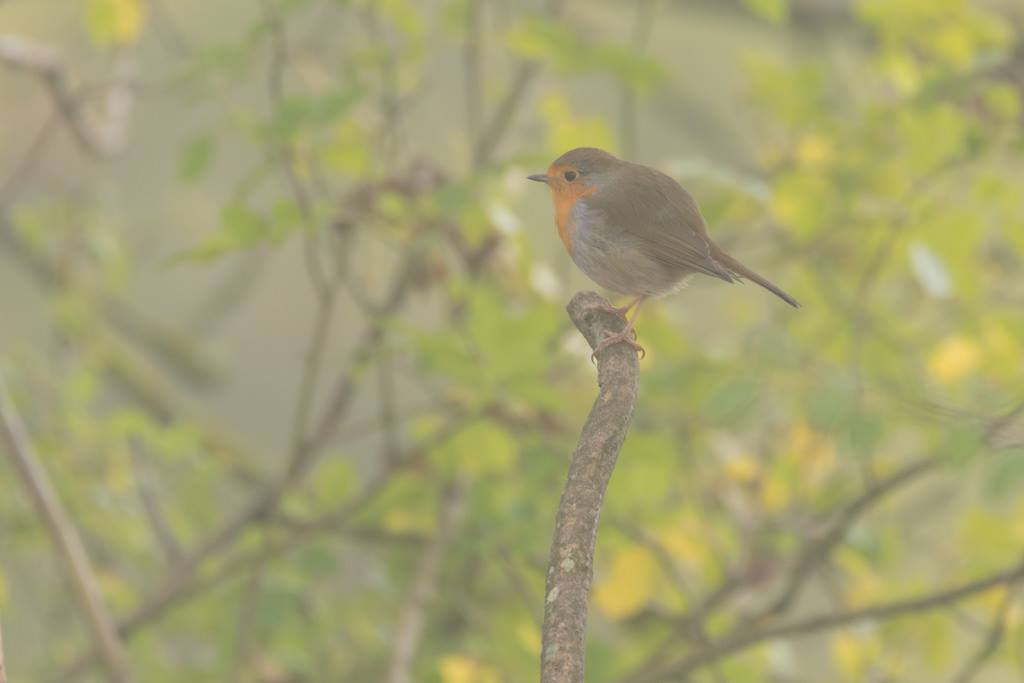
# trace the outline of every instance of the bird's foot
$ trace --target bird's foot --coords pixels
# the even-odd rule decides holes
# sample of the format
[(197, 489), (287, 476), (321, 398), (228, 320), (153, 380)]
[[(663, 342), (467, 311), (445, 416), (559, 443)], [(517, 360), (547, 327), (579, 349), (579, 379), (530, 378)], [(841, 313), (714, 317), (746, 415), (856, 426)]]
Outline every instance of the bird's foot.
[(601, 307), (602, 309), (615, 315), (628, 322), (627, 314), (631, 310), (640, 302), (641, 298), (636, 298), (624, 306), (617, 307), (607, 302), (603, 303)]
[(607, 333), (604, 339), (595, 347), (591, 356), (591, 362), (595, 361), (596, 355), (608, 347), (617, 343), (626, 343), (639, 353), (641, 360), (646, 356), (646, 351), (636, 340), (635, 330), (630, 326), (628, 326), (620, 332), (616, 333)]
[(609, 303), (602, 304), (601, 309), (613, 314), (624, 320), (628, 320), (627, 314), (633, 306), (635, 302), (632, 302), (625, 306), (617, 307)]

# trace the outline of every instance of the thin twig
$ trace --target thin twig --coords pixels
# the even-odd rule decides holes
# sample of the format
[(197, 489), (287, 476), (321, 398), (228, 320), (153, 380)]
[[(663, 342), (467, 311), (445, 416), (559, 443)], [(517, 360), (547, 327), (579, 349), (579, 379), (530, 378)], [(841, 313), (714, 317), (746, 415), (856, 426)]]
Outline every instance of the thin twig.
[(846, 535), (853, 524), (867, 511), (888, 494), (935, 468), (939, 462), (932, 458), (922, 458), (902, 468), (892, 475), (872, 486), (844, 507), (824, 532), (809, 539), (800, 551), (788, 576), (785, 585), (780, 593), (764, 610), (751, 620), (755, 622), (784, 612), (798, 596), (807, 579), (816, 567), (826, 560), (830, 553)]
[(22, 156), (4, 182), (0, 186), (0, 208), (9, 206), (19, 187), (31, 174), (41, 159), (45, 150), (58, 127), (60, 120), (56, 114), (50, 114), (33, 137)]
[[(258, 564), (251, 569), (244, 588), (244, 594), (241, 600), (237, 625), (234, 658), (231, 679), (232, 683), (241, 683), (246, 673), (245, 669), (250, 650), (256, 638), (256, 627), (255, 622), (260, 602), (260, 598), (263, 591), (264, 565)], [(262, 543), (266, 545), (266, 536)]]
[(2, 627), (0, 627), (0, 683), (7, 683), (6, 669), (4, 655), (3, 640), (2, 631)]
[(412, 667), (422, 637), (427, 612), (438, 582), (442, 560), (461, 520), (464, 507), (464, 486), (457, 481), (445, 486), (438, 518), (438, 528), (433, 538), (424, 547), (417, 561), (417, 569), (408, 600), (402, 609), (395, 635), (387, 683), (413, 683)]
[(850, 611), (818, 615), (774, 626), (748, 628), (743, 626), (706, 648), (680, 659), (658, 671), (622, 679), (631, 683), (644, 683), (682, 678), (728, 655), (743, 651), (761, 643), (787, 637), (796, 637), (825, 632), (865, 621), (891, 619), (941, 608), (995, 588), (1014, 583), (1024, 578), (1024, 561), (1009, 568), (982, 578), (913, 598), (889, 602)]
[[(216, 378), (217, 372), (212, 361), (196, 346), (191, 338), (167, 326), (160, 320), (140, 310), (122, 297), (105, 296), (100, 303), (105, 320), (119, 333), (157, 359), (165, 363), (184, 379), (198, 386), (207, 386)], [(0, 205), (0, 244), (13, 254), (15, 262), (45, 288), (58, 291), (74, 287), (75, 283), (69, 271), (54, 259), (34, 248), (17, 233), (8, 213)]]
[[(197, 553), (204, 552), (203, 560), (230, 544), (226, 539), (227, 529), (222, 529), (183, 562), (183, 567), (167, 578), (166, 582), (130, 614), (118, 622), (118, 630), (122, 638), (128, 638), (145, 626), (159, 620), (174, 608), (210, 591), (246, 572), (288, 554), (323, 533), (351, 535), (356, 538), (371, 538), (360, 534), (360, 528), (351, 528), (351, 520), (388, 487), (397, 475), (419, 465), (430, 452), (456, 434), (469, 420), (479, 416), (475, 413), (466, 413), (453, 416), (432, 435), (414, 446), (400, 458), (386, 464), (364, 484), (363, 488), (336, 508), (312, 519), (289, 522), (287, 536), (272, 543), (267, 543), (257, 550), (237, 555), (225, 561), (212, 572), (200, 575), (189, 567), (198, 565)], [(85, 654), (64, 669), (54, 680), (63, 683), (77, 679), (98, 660), (94, 650)], [(219, 538), (223, 546), (213, 549), (213, 538)], [(241, 524), (235, 533), (248, 528), (247, 524)]]
[[(623, 150), (627, 158), (636, 157), (637, 147), (637, 91), (630, 83), (624, 82), (621, 86), (621, 133)], [(641, 0), (635, 4), (635, 15), (633, 31), (629, 48), (637, 54), (643, 54), (649, 41), (654, 25), (656, 0)]]
[(24, 425), (0, 377), (0, 435), (13, 464), (49, 533), (73, 588), (82, 614), (89, 626), (92, 637), (111, 678), (116, 683), (129, 683), (134, 680), (130, 672), (128, 658), (118, 635), (116, 627), (104, 601), (93, 569), (78, 533), (61, 503), (52, 484), (31, 443)]
[[(841, 542), (855, 522), (887, 496), (898, 489), (915, 481), (922, 475), (934, 470), (939, 461), (929, 458), (922, 458), (905, 466), (888, 477), (879, 481), (843, 506), (834, 514), (831, 522), (819, 533), (812, 535), (799, 550), (777, 595), (762, 608), (744, 620), (743, 628), (748, 629), (784, 613), (791, 607), (817, 568), (823, 564), (837, 545)], [(676, 627), (665, 643), (627, 676), (627, 680), (642, 680), (647, 674), (660, 668), (665, 654), (676, 649), (679, 634), (692, 632), (737, 589), (746, 585), (741, 572), (734, 572), (735, 578), (726, 581), (716, 594), (717, 600), (706, 600), (696, 609), (675, 619)]]
[[(634, 349), (626, 344), (613, 344), (597, 355), (599, 393), (584, 426), (570, 464), (568, 479), (559, 505), (547, 574), (541, 659), (541, 683), (583, 683), (584, 676), (585, 631), (598, 523), (604, 495), (630, 424), (638, 391), (639, 363)], [(621, 331), (624, 321), (609, 310), (610, 304), (594, 292), (583, 292), (575, 296), (567, 307), (570, 317), (592, 348), (596, 347), (606, 334)]]
[(1007, 589), (1002, 601), (995, 614), (988, 632), (977, 651), (965, 662), (963, 666), (951, 679), (951, 683), (970, 683), (986, 663), (997, 651), (1005, 635), (1008, 615), (1014, 601), (1015, 593), (1011, 584)]
[(21, 36), (2, 34), (0, 38), (0, 63), (29, 74), (39, 79), (48, 93), (56, 108), (81, 150), (91, 157), (98, 158), (109, 157), (113, 151), (104, 147), (103, 143), (96, 139), (95, 132), (89, 129), (81, 114), (79, 98), (68, 88), (65, 66), (56, 51), (45, 45)]
[(131, 450), (133, 469), (139, 499), (152, 534), (170, 566), (178, 566), (183, 556), (182, 547), (164, 514), (159, 498), (157, 482), (150, 465), (143, 456), (141, 443), (133, 443)]
[[(491, 118), (483, 128), (476, 141), (473, 158), (474, 167), (481, 167), (488, 164), (503, 138), (516, 113), (523, 102), (528, 87), (541, 71), (541, 63), (536, 61), (524, 61), (519, 66), (505, 95), (499, 103)], [(550, 19), (560, 15), (565, 0), (548, 0), (545, 12)]]
[(464, 93), (465, 100), (467, 132), (470, 142), (477, 140), (480, 132), (482, 104), (481, 75), (482, 68), (483, 0), (470, 0), (466, 7), (466, 38), (463, 49)]

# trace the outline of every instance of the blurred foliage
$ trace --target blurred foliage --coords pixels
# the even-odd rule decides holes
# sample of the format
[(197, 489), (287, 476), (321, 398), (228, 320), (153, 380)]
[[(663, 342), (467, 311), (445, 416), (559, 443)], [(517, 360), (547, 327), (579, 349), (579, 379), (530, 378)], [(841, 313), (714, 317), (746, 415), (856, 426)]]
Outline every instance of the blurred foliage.
[[(425, 622), (411, 664), (412, 681), (493, 683), (536, 678), (547, 547), (567, 462), (595, 389), (589, 351), (564, 319), (569, 282), (546, 264), (555, 231), (524, 228), (524, 205), (548, 203), (542, 192), (522, 196), (523, 175), (573, 145), (620, 149), (617, 94), (645, 99), (675, 87), (672, 62), (630, 43), (629, 26), (613, 36), (594, 31), (584, 2), (558, 20), (527, 2), (368, 0), (266, 0), (239, 11), (228, 41), (188, 40), (162, 75), (169, 96), (208, 107), (205, 127), (183, 135), (176, 165), (164, 170), (184, 195), (231, 173), (201, 236), (160, 264), (182, 279), (259, 257), (290, 262), (303, 250), (312, 287), (283, 323), (312, 364), (311, 383), (276, 388), (281, 423), (298, 425), (289, 445), (267, 444), (256, 451), (178, 394), (196, 390), (173, 369), (201, 339), (172, 343), (125, 311), (143, 263), (102, 203), (55, 187), (4, 204), (22, 259), (42, 266), (50, 324), (45, 343), (26, 345), (0, 362), (60, 493), (87, 541), (107, 602), (123, 621), (139, 681), (387, 681), (404, 612), (419, 609)], [(1006, 418), (1024, 397), (1024, 150), (1019, 7), (966, 0), (855, 0), (840, 14), (841, 34), (808, 38), (798, 19), (805, 2), (746, 0), (729, 8), (793, 49), (747, 55), (745, 108), (758, 142), (748, 169), (672, 155), (668, 148), (641, 160), (675, 172), (700, 199), (716, 239), (793, 293), (804, 306), (796, 314), (751, 287), (699, 286), (645, 311), (638, 328), (646, 349), (637, 415), (606, 498), (589, 628), (588, 679), (598, 683), (656, 669), (747, 627), (889, 603), (981, 577), (1018, 562), (1024, 542), (1024, 431)], [(999, 634), (975, 681), (1017, 680), (1024, 666), (1024, 601), (1019, 590), (998, 586), (938, 611), (854, 623), (801, 638), (772, 638), (721, 656), (702, 681), (930, 681), (951, 679), (997, 623)], [(0, 604), (12, 673), (25, 680), (51, 680), (91, 646), (26, 496), (0, 496)], [(78, 19), (96, 54), (111, 55), (154, 41), (171, 3), (87, 0)], [(440, 80), (446, 92), (442, 129), (409, 128), (407, 110)], [(341, 370), (321, 361), (313, 305), (320, 316), (340, 315)], [(866, 495), (836, 544), (801, 575), (805, 548)], [(248, 515), (236, 536), (194, 555), (277, 481), (284, 484), (269, 512)], [(409, 136), (431, 136), (450, 151), (435, 159), (405, 152)], [(503, 140), (489, 157), (474, 157), (482, 130)], [(655, 13), (697, 12), (689, 3), (654, 3)], [(803, 576), (792, 599), (767, 612), (795, 576)], [(575, 93), (584, 84), (606, 96), (601, 107)], [(347, 385), (373, 420), (351, 415)], [(899, 473), (922, 458), (932, 464), (904, 482)], [(189, 588), (161, 607), (151, 605), (180, 582)], [(5, 465), (0, 486), (13, 493), (19, 482)], [(433, 574), (424, 559), (432, 547), (441, 553)], [(533, 84), (505, 102), (520, 77)], [(821, 44), (842, 41), (838, 57)]]

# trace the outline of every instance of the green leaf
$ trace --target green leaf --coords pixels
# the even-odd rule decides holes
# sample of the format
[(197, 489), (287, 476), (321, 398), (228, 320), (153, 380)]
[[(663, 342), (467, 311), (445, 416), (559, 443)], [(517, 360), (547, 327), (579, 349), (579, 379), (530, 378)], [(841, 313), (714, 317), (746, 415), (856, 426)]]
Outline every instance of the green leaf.
[(740, 376), (731, 378), (718, 386), (706, 401), (704, 408), (709, 420), (717, 424), (732, 424), (740, 420), (759, 400), (763, 386), (761, 382), (747, 376)]
[(565, 24), (545, 19), (533, 18), (518, 25), (506, 34), (506, 43), (511, 51), (524, 57), (548, 63), (558, 69), (572, 73), (602, 72), (612, 74), (628, 85), (642, 90), (653, 86), (665, 77), (665, 71), (657, 61), (615, 43), (601, 43), (581, 37)]
[(749, 9), (762, 18), (767, 20), (774, 24), (781, 24), (787, 19), (788, 13), (788, 4), (787, 0), (742, 0)]
[[(858, 397), (857, 388), (852, 379), (839, 372), (827, 378), (810, 392), (805, 401), (805, 411), (810, 425), (816, 430), (822, 432), (834, 431), (850, 422), (856, 412)], [(864, 428), (870, 428), (867, 424)]]
[(292, 202), (284, 201), (277, 205), (269, 220), (248, 206), (239, 202), (230, 203), (222, 212), (222, 229), (196, 247), (176, 257), (174, 261), (188, 260), (202, 262), (208, 262), (234, 252), (255, 247), (279, 244), (293, 229), (295, 211), (287, 206)]
[(969, 462), (987, 451), (984, 428), (979, 424), (968, 422), (959, 421), (944, 427), (937, 436), (936, 443), (938, 455), (952, 464), (961, 465)]
[(984, 480), (984, 489), (987, 497), (999, 499), (1004, 499), (1010, 494), (1015, 494), (1024, 489), (1024, 448), (1017, 448), (998, 452), (993, 456), (995, 460), (993, 464), (987, 468)]
[(145, 6), (142, 0), (88, 0), (86, 7), (86, 23), (90, 36), (95, 44), (102, 47), (134, 44), (138, 39), (145, 17)]
[(215, 151), (215, 140), (212, 135), (204, 133), (196, 136), (189, 141), (184, 148), (179, 161), (178, 176), (184, 182), (193, 182), (200, 180), (209, 166)]
[(506, 472), (514, 465), (518, 452), (518, 446), (508, 431), (496, 422), (489, 420), (479, 420), (471, 424), (434, 452), (435, 462), (448, 471), (476, 475)]
[(317, 467), (311, 478), (314, 497), (319, 501), (330, 503), (345, 499), (355, 490), (358, 479), (351, 460), (340, 457), (334, 457), (325, 461)]
[(273, 142), (283, 142), (294, 138), (299, 132), (326, 127), (337, 123), (357, 104), (365, 97), (365, 91), (360, 85), (340, 87), (321, 95), (293, 95), (285, 98), (269, 120), (260, 128), (264, 138)]
[(849, 417), (845, 426), (841, 432), (841, 444), (848, 449), (854, 456), (861, 457), (873, 455), (884, 434), (884, 422), (877, 414), (858, 411)]

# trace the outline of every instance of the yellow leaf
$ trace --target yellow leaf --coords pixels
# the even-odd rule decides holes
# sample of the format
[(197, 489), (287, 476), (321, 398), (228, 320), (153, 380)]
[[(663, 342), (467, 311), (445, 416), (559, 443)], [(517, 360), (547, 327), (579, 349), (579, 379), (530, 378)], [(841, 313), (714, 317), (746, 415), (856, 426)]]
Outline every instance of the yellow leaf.
[(847, 547), (841, 547), (835, 551), (835, 561), (845, 572), (847, 581), (844, 593), (847, 601), (852, 606), (861, 606), (872, 603), (883, 597), (885, 592), (885, 583), (868, 560), (862, 555)]
[(1021, 350), (1018, 340), (1002, 324), (990, 321), (985, 323), (982, 332), (982, 339), (984, 343), (987, 366), (1004, 374), (1007, 368), (1021, 368)]
[(425, 516), (419, 511), (395, 507), (384, 514), (382, 521), (383, 526), (390, 531), (397, 533), (424, 532), (433, 532), (435, 524), (429, 516)]
[(836, 667), (845, 679), (860, 681), (867, 680), (866, 672), (873, 661), (877, 659), (880, 649), (876, 641), (869, 636), (857, 635), (847, 632), (842, 632), (832, 637), (830, 647)]
[(952, 655), (955, 650), (954, 646), (952, 625), (947, 616), (942, 614), (921, 615), (915, 624), (915, 631), (918, 640), (922, 645), (921, 650), (925, 661), (933, 671), (939, 672), (949, 670)]
[(677, 560), (689, 570), (696, 573), (701, 572), (708, 559), (707, 553), (696, 535), (674, 528), (665, 531), (660, 536), (660, 541), (670, 555)]
[(1024, 546), (1024, 497), (1018, 499), (1014, 513), (1011, 518), (1010, 528), (1014, 544)]
[(496, 671), (465, 655), (447, 655), (439, 661), (439, 671), (442, 683), (499, 683), (500, 679)]
[(755, 13), (761, 17), (775, 24), (780, 24), (784, 22), (788, 15), (788, 5), (787, 0), (744, 0), (745, 4)]
[(138, 39), (146, 13), (145, 0), (88, 0), (86, 14), (86, 22), (91, 37), (96, 44), (102, 46), (125, 45), (134, 44)]
[(935, 53), (947, 61), (950, 65), (961, 68), (968, 66), (974, 58), (975, 50), (975, 45), (971, 34), (959, 25), (949, 24), (935, 31), (931, 36), (931, 47)]
[(787, 507), (791, 499), (791, 488), (779, 473), (773, 473), (773, 475), (768, 477), (761, 482), (761, 487), (760, 492), (761, 502), (765, 510), (769, 512), (776, 512)]
[(476, 662), (470, 658), (460, 655), (450, 655), (441, 659), (439, 666), (440, 674), (443, 683), (472, 683), (473, 679), (473, 675), (476, 667)]
[(933, 380), (945, 384), (956, 382), (971, 374), (978, 366), (981, 360), (981, 351), (975, 342), (963, 336), (954, 335), (941, 342), (928, 358), (928, 372)]
[(800, 470), (805, 481), (810, 484), (809, 489), (820, 483), (837, 468), (838, 462), (834, 442), (828, 437), (815, 431), (805, 424), (799, 424), (793, 428), (788, 437), (788, 449), (799, 464)]
[(749, 453), (741, 453), (728, 458), (724, 465), (724, 471), (729, 478), (740, 483), (750, 483), (758, 478), (761, 469), (759, 461)]
[(329, 141), (324, 145), (319, 150), (328, 166), (334, 170), (354, 176), (361, 177), (369, 172), (373, 160), (368, 140), (371, 139), (364, 127), (355, 120), (347, 119), (335, 126)]
[(796, 145), (795, 156), (802, 165), (812, 167), (824, 167), (834, 158), (834, 151), (831, 141), (822, 135), (814, 134), (809, 134), (802, 137)]
[(609, 130), (600, 116), (574, 116), (569, 102), (562, 94), (550, 93), (541, 98), (540, 112), (548, 127), (547, 144), (549, 153), (558, 154), (575, 147), (588, 146), (598, 147), (614, 151), (616, 146)]
[(1024, 604), (1018, 599), (1011, 604), (1005, 616), (1005, 622), (1008, 628), (1012, 629), (1016, 629), (1024, 625)]
[(614, 558), (609, 573), (595, 585), (594, 595), (596, 604), (611, 619), (621, 619), (633, 615), (648, 603), (652, 595), (657, 568), (655, 558), (645, 549), (639, 546), (632, 546), (622, 551)]
[(879, 65), (883, 73), (904, 93), (912, 93), (918, 90), (924, 80), (921, 70), (916, 61), (908, 54), (904, 52), (893, 52), (885, 54)]
[(533, 654), (537, 654), (541, 651), (542, 641), (541, 634), (534, 623), (530, 621), (524, 621), (517, 626), (516, 631), (517, 639), (524, 649)]
[(1016, 88), (1007, 84), (996, 84), (988, 87), (983, 96), (985, 103), (989, 109), (1000, 118), (1009, 121), (1016, 121), (1021, 114), (1021, 102)]

